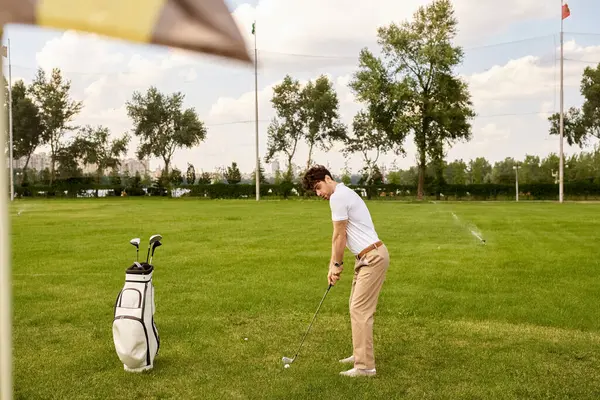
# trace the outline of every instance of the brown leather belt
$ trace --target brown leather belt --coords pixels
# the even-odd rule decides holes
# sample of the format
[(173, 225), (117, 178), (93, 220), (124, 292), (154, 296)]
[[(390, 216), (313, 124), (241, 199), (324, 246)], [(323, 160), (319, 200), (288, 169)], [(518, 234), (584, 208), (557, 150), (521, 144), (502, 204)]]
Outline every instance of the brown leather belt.
[(361, 251), (356, 257), (356, 258), (360, 260), (363, 256), (372, 250), (374, 250), (383, 245), (383, 243), (382, 241), (378, 241), (370, 245)]

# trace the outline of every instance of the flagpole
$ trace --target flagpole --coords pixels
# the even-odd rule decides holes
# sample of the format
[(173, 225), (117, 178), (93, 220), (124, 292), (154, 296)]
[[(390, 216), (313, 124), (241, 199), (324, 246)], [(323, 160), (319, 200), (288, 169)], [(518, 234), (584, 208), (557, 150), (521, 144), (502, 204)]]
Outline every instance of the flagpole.
[(11, 191), (10, 194), (11, 203), (14, 199), (14, 172), (13, 143), (13, 126), (12, 103), (12, 77), (11, 54), (10, 39), (7, 39), (8, 72), (9, 78), (9, 88), (8, 93), (9, 97), (8, 101), (9, 115), (9, 154), (10, 186)]
[(256, 190), (256, 200), (259, 201), (260, 197), (260, 186), (259, 155), (259, 151), (258, 112), (258, 102), (257, 63), (257, 44), (255, 21), (253, 25), (254, 45), (254, 53), (255, 75), (255, 134), (256, 168), (255, 172)]
[(563, 32), (564, 18), (563, 13), (564, 1), (561, 0), (561, 20), (560, 43), (560, 107), (559, 130), (560, 141), (559, 160), (559, 202), (563, 204), (564, 196), (564, 156), (563, 147), (564, 125), (564, 57), (563, 59), (564, 51), (564, 36)]

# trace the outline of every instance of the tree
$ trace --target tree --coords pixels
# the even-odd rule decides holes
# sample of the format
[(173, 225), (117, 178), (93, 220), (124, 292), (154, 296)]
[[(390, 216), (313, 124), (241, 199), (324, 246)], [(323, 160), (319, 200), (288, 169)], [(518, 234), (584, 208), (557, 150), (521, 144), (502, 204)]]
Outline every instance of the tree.
[(486, 183), (486, 177), (492, 173), (492, 167), (486, 159), (482, 157), (477, 157), (476, 159), (469, 162), (469, 171), (468, 169), (471, 184), (481, 184)]
[(353, 135), (347, 135), (344, 139), (345, 147), (343, 151), (346, 157), (350, 154), (361, 153), (365, 163), (366, 181), (370, 182), (377, 162), (381, 154), (384, 153), (390, 149), (390, 143), (385, 133), (378, 130), (375, 125), (370, 115), (364, 111), (359, 111), (355, 116), (353, 122)]
[(348, 165), (348, 158), (345, 159), (344, 167), (342, 171), (341, 178), (340, 178), (342, 182), (346, 185), (350, 185), (352, 182), (351, 174), (351, 170)]
[(555, 153), (551, 153), (545, 158), (541, 161), (540, 166), (540, 183), (551, 183), (558, 184), (559, 160), (559, 156)]
[(174, 152), (180, 148), (191, 148), (198, 145), (206, 139), (207, 130), (204, 124), (198, 117), (196, 112), (193, 108), (183, 109), (184, 94), (177, 92), (169, 96), (162, 93), (155, 87), (151, 86), (144, 96), (139, 92), (134, 92), (132, 99), (126, 104), (129, 117), (133, 120), (134, 128), (134, 134), (140, 138), (140, 144), (137, 151), (137, 155), (140, 160), (150, 156), (161, 158), (165, 165), (164, 170), (165, 176), (169, 176), (169, 169)]
[(279, 169), (278, 168), (275, 172), (274, 179), (274, 183), (275, 185), (279, 185), (284, 182), (284, 177), (282, 171)]
[[(583, 74), (580, 86), (580, 92), (584, 99), (583, 104), (581, 108), (571, 107), (563, 116), (563, 133), (569, 145), (579, 145), (581, 149), (587, 144), (590, 137), (600, 138), (600, 63), (596, 68), (590, 67), (586, 67)], [(550, 135), (560, 135), (560, 114), (556, 113), (549, 117), (550, 127)]]
[(310, 80), (301, 92), (301, 111), (303, 123), (306, 130), (304, 136), (309, 148), (308, 158), (306, 168), (310, 168), (312, 160), (313, 149), (316, 148), (326, 151), (330, 150), (334, 141), (344, 139), (346, 128), (339, 119), (339, 102), (331, 81), (324, 75), (320, 75), (314, 83)]
[[(130, 185), (132, 177), (131, 179), (131, 176), (130, 172), (127, 168), (122, 174), (122, 182), (123, 186), (127, 187)], [(117, 166), (113, 167), (116, 169), (119, 167)]]
[(82, 150), (75, 141), (74, 141), (69, 144), (62, 144), (57, 150), (55, 156), (55, 160), (57, 164), (57, 167), (55, 172), (57, 177), (62, 180), (75, 177), (81, 177), (83, 174), (81, 168), (79, 167), (80, 163), (83, 159), (83, 154)]
[(132, 181), (130, 185), (131, 188), (136, 189), (140, 189), (142, 186), (142, 177), (140, 171), (136, 171), (136, 172)]
[[(583, 116), (581, 110), (575, 107), (571, 107), (563, 114), (563, 134), (566, 140), (569, 145), (579, 145), (581, 149), (586, 145), (587, 141), (588, 135)], [(547, 118), (550, 122), (550, 135), (560, 135), (560, 113), (556, 113)]]
[(110, 141), (110, 132), (108, 128), (101, 126), (93, 127), (88, 125), (80, 129), (74, 143), (80, 150), (83, 156), (83, 162), (86, 164), (95, 164), (97, 167), (97, 182), (99, 183), (103, 175), (105, 170), (117, 168), (120, 166), (120, 160), (127, 152), (127, 148), (130, 138), (128, 134), (125, 134), (121, 137)]
[[(23, 169), (23, 180), (26, 180), (28, 164), (32, 155), (43, 140), (43, 127), (39, 109), (28, 95), (28, 89), (22, 80), (17, 80), (12, 87), (13, 138), (13, 159), (19, 159), (25, 156), (26, 160)], [(6, 137), (8, 149), (9, 136), (7, 133)]]
[(179, 186), (183, 184), (184, 179), (181, 171), (177, 168), (173, 168), (169, 173), (169, 182), (176, 186)]
[(540, 182), (541, 173), (540, 160), (538, 156), (526, 155), (524, 160), (519, 166), (519, 183), (527, 184), (536, 183)]
[(111, 185), (120, 186), (122, 183), (121, 177), (118, 170), (116, 168), (112, 168), (109, 176), (109, 180)]
[(50, 183), (51, 176), (49, 168), (45, 168), (41, 171), (40, 172), (40, 181), (45, 185), (49, 185)]
[(446, 181), (451, 184), (460, 185), (465, 185), (468, 181), (467, 164), (462, 160), (456, 160), (446, 165), (444, 171), (444, 177)]
[(195, 183), (196, 179), (196, 175), (194, 166), (190, 163), (188, 163), (188, 165), (186, 173), (186, 182), (188, 185), (192, 185)]
[(52, 184), (55, 174), (55, 168), (57, 153), (61, 147), (61, 140), (66, 132), (75, 129), (76, 127), (68, 125), (82, 109), (82, 102), (71, 100), (70, 96), (71, 82), (63, 79), (60, 69), (54, 67), (48, 79), (44, 70), (39, 68), (33, 81), (29, 89), (35, 104), (38, 107), (43, 129), (42, 140), (41, 144), (50, 144), (51, 153), (50, 184)]
[(382, 173), (378, 166), (374, 165), (375, 166), (365, 166), (361, 171), (361, 177), (358, 184), (363, 185), (379, 185), (383, 184), (383, 180), (384, 178)]
[(516, 164), (516, 162), (512, 157), (506, 157), (503, 161), (495, 162), (492, 173), (492, 182), (496, 184), (515, 184), (516, 172), (513, 168)]
[(413, 133), (418, 153), (419, 178), (418, 183), (418, 199), (423, 198), (427, 159), (439, 160), (443, 158), (444, 146), (450, 146), (458, 140), (471, 140), (471, 125), (469, 120), (475, 116), (467, 86), (452, 69), (462, 62), (463, 52), (461, 48), (450, 43), (457, 33), (457, 23), (450, 0), (435, 0), (427, 6), (418, 9), (412, 22), (404, 22), (399, 25), (393, 24), (378, 29), (378, 41), (382, 48), (382, 58), (377, 58), (368, 49), (363, 49), (360, 54), (359, 72), (355, 73), (350, 84), (359, 101), (366, 103), (372, 116), (377, 116), (376, 124), (383, 126), (396, 151), (403, 152), (403, 142), (409, 133)]
[(211, 173), (207, 172), (201, 172), (200, 176), (198, 178), (198, 184), (209, 184), (211, 183), (212, 177)]
[(400, 171), (390, 171), (387, 175), (386, 179), (389, 184), (400, 185), (401, 183), (401, 175)]
[(305, 123), (303, 119), (303, 98), (300, 87), (299, 81), (293, 79), (287, 74), (282, 83), (274, 87), (271, 102), (275, 110), (276, 114), (268, 128), (268, 133), (267, 154), (264, 161), (268, 163), (272, 161), (276, 154), (283, 153), (287, 156), (288, 168), (287, 174), (290, 178), (292, 174), (292, 162), (297, 148), (298, 142), (302, 139), (304, 131)]
[(230, 185), (231, 184), (238, 184), (241, 180), (241, 173), (238, 167), (236, 162), (232, 162), (231, 166), (227, 168), (226, 172), (224, 173), (224, 177)]
[[(265, 172), (261, 162), (259, 161), (259, 183), (262, 184), (268, 184), (268, 182), (265, 176)], [(256, 185), (256, 170), (255, 168), (252, 174), (252, 184)]]
[(141, 183), (144, 186), (148, 187), (152, 185), (152, 179), (148, 171), (145, 171)]

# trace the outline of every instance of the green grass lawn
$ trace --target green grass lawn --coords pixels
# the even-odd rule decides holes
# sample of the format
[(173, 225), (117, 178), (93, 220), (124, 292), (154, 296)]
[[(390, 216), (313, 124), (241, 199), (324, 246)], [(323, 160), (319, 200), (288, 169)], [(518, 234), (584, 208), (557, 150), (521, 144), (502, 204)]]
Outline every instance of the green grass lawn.
[[(281, 357), (293, 355), (327, 287), (326, 277), (331, 237), (330, 211), (326, 201), (206, 201), (194, 199), (115, 199), (16, 201), (10, 208), (13, 241), (14, 385), (17, 399), (275, 399), (302, 398), (347, 399), (351, 398), (468, 399), (560, 398), (599, 399), (600, 389), (600, 204), (508, 203), (433, 203), (368, 202), (378, 231), (390, 250), (391, 264), (375, 318), (377, 377), (355, 380), (337, 375), (344, 367), (336, 361), (351, 354), (351, 336), (348, 311), (352, 261), (347, 251), (345, 274), (329, 294), (298, 358), (289, 370), (282, 368)], [(156, 321), (162, 344), (153, 370), (139, 375), (124, 372), (111, 340), (114, 300), (124, 283), (125, 270), (135, 259), (135, 248), (128, 243), (132, 237), (142, 237), (144, 259), (148, 237), (155, 233), (163, 234), (163, 245), (155, 253)], [(485, 246), (469, 231), (482, 233)]]

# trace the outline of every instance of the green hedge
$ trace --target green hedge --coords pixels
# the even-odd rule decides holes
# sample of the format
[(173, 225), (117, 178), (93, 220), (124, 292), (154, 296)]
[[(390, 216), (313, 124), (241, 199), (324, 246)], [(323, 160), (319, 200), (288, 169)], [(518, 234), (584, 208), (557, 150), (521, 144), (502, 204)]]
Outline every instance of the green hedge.
[[(52, 186), (42, 185), (16, 186), (15, 190), (17, 197), (66, 197), (97, 196), (100, 190), (107, 191), (106, 196), (121, 196), (123, 192), (128, 196), (167, 196), (167, 189), (154, 185), (145, 190), (141, 187), (124, 187), (120, 185), (97, 185), (92, 182), (83, 180), (66, 180), (55, 182)], [(500, 200), (515, 199), (515, 185), (480, 184), (478, 185), (443, 185), (439, 186), (429, 185), (425, 187), (425, 194), (428, 199), (449, 200)], [(182, 196), (212, 199), (255, 198), (255, 184), (239, 184), (233, 185), (220, 183), (218, 184), (184, 185), (177, 186), (172, 189), (190, 191)], [(374, 186), (348, 185), (353, 189), (366, 198), (386, 200), (399, 199), (408, 200), (416, 198), (416, 185), (402, 185), (386, 184)], [(260, 186), (261, 197), (272, 198), (312, 198), (314, 194), (304, 192), (301, 185), (288, 182), (280, 185), (264, 184)], [(520, 184), (520, 200), (558, 200), (558, 185), (550, 184)], [(565, 199), (600, 199), (600, 185), (583, 181), (565, 183)]]

